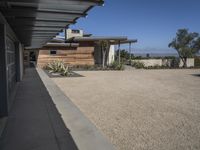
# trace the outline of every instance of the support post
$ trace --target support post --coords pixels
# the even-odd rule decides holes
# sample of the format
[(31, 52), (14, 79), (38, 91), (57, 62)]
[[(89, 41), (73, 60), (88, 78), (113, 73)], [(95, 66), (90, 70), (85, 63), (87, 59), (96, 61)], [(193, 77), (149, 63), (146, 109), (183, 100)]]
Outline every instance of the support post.
[(64, 31), (65, 37), (65, 44), (67, 40), (67, 28), (65, 26), (65, 33)]
[(120, 47), (121, 49), (121, 44), (119, 40), (118, 47), (118, 59), (119, 63), (118, 61), (119, 65), (121, 62), (121, 52)]
[(130, 57), (129, 55), (130, 66), (131, 64), (131, 44), (133, 43), (129, 42), (129, 53)]
[(6, 31), (5, 26), (4, 24), (0, 24), (0, 118), (5, 117), (8, 115), (8, 106), (7, 102), (8, 98), (7, 85), (7, 63), (6, 58), (7, 60), (6, 55)]

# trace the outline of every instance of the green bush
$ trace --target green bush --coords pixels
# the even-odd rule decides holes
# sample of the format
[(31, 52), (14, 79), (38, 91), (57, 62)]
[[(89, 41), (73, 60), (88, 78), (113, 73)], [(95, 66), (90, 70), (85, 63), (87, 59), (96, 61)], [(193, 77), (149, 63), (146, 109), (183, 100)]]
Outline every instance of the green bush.
[(114, 61), (110, 66), (111, 69), (116, 70), (124, 70), (124, 64), (122, 63), (118, 64), (120, 63), (116, 61)]
[(171, 67), (174, 68), (179, 68), (180, 59), (178, 58), (172, 58)]
[(170, 67), (168, 66), (163, 66), (165, 65), (159, 66), (160, 65), (156, 65), (154, 66), (149, 66), (144, 68), (147, 69), (170, 69)]
[(45, 69), (49, 70), (49, 73), (59, 73), (64, 76), (67, 76), (71, 74), (71, 72), (68, 66), (65, 66), (64, 62), (62, 61), (54, 61), (52, 62), (47, 64), (45, 68)]
[(133, 61), (131, 65), (136, 68), (138, 69), (145, 68), (145, 66), (143, 62), (137, 61)]

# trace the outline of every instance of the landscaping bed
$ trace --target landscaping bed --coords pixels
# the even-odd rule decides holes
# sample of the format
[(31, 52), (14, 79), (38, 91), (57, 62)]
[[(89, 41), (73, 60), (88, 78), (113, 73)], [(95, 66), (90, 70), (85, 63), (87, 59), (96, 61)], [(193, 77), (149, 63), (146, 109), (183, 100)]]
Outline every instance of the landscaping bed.
[(68, 76), (63, 76), (62, 74), (58, 73), (51, 73), (47, 70), (44, 69), (44, 72), (51, 78), (60, 78), (73, 77), (85, 77), (77, 73), (72, 71)]

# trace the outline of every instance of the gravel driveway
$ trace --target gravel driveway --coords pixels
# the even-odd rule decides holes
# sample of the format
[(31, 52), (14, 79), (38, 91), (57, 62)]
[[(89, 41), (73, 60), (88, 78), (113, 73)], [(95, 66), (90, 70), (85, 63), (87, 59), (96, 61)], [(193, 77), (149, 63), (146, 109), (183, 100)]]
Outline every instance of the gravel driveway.
[(60, 88), (101, 131), (102, 131), (119, 150), (191, 150), (200, 150), (200, 70), (135, 70), (133, 71), (122, 71), (117, 72), (113, 71), (103, 72), (99, 71), (77, 72), (85, 77), (73, 78), (56, 78), (52, 79)]

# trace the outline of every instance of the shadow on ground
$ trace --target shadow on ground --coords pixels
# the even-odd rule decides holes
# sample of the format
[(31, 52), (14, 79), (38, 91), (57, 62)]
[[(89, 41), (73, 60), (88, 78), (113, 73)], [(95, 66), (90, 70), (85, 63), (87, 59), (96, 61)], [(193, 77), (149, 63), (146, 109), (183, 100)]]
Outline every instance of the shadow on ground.
[(200, 77), (200, 74), (192, 74), (192, 76), (199, 77)]
[(3, 150), (63, 150), (67, 150), (65, 149), (74, 150), (78, 150), (78, 149), (69, 131), (65, 125), (48, 92), (47, 91), (35, 69), (36, 68), (28, 68), (22, 82), (20, 82), (17, 91), (14, 102), (9, 115), (6, 127), (0, 140), (0, 149)]

